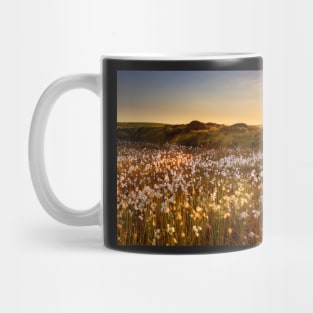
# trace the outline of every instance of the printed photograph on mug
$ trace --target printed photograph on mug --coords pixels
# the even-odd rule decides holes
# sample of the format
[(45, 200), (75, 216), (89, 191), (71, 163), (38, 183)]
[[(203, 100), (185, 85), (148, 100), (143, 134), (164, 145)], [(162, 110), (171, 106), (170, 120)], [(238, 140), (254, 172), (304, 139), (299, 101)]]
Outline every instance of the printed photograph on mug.
[(124, 246), (248, 246), (258, 245), (262, 240), (262, 70), (142, 70), (118, 70), (117, 75), (117, 214), (117, 245)]

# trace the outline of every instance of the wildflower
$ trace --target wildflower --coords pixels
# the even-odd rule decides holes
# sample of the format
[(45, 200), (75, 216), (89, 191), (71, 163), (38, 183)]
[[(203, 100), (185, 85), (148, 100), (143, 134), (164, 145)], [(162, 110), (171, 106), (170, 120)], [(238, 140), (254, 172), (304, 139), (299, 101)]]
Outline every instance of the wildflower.
[(220, 210), (221, 206), (219, 205), (214, 204), (213, 209), (214, 212), (216, 212)]
[(166, 207), (164, 211), (165, 213), (169, 213), (170, 212), (170, 208), (168, 207)]
[(260, 215), (260, 211), (256, 210), (252, 210), (252, 214), (255, 219), (257, 219)]
[(197, 205), (196, 210), (199, 214), (200, 213), (204, 210), (200, 207), (198, 206)]
[(166, 232), (170, 235), (171, 235), (175, 232), (175, 228), (174, 227), (169, 225), (168, 223), (166, 226)]
[(248, 217), (248, 213), (244, 211), (245, 212), (241, 212), (240, 214), (240, 218), (245, 219)]
[(202, 229), (202, 227), (201, 226), (193, 225), (193, 227), (192, 228), (195, 233), (196, 237), (199, 237), (199, 231), (203, 230)]
[[(175, 245), (180, 240), (190, 245), (190, 240), (197, 238), (199, 244), (206, 243), (207, 237), (201, 235), (203, 226), (211, 236), (215, 236), (217, 230), (214, 225), (216, 218), (224, 220), (220, 225), (220, 234), (231, 236), (234, 231), (234, 225), (228, 223), (232, 221), (236, 223), (238, 218), (243, 227), (248, 227), (249, 231), (235, 238), (233, 244), (248, 244), (252, 241), (258, 240), (258, 223), (252, 222), (260, 217), (262, 212), (259, 208), (262, 201), (260, 193), (262, 189), (262, 153), (253, 152), (246, 149), (241, 152), (241, 148), (206, 149), (191, 147), (183, 147), (170, 144), (166, 144), (162, 147), (147, 143), (139, 144), (133, 142), (118, 144), (117, 163), (117, 226), (119, 243), (126, 244), (130, 238), (133, 244), (144, 244), (157, 245), (159, 239), (166, 240), (163, 245)], [(144, 226), (147, 232), (139, 232), (138, 228)]]
[(240, 198), (240, 205), (241, 207), (248, 202), (246, 198)]
[(224, 214), (224, 219), (228, 219), (226, 218), (230, 217), (230, 213), (228, 212)]
[(186, 208), (190, 208), (190, 204), (187, 202), (185, 202), (184, 207)]

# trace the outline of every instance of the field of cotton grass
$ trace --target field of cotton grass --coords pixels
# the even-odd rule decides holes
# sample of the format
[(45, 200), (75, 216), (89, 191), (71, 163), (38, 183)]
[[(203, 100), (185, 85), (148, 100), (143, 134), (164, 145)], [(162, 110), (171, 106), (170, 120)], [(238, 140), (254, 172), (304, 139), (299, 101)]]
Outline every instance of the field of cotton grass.
[(210, 149), (202, 147), (189, 147), (167, 144), (162, 146), (145, 143), (118, 142), (117, 174), (117, 241), (118, 245), (143, 246), (195, 246), (199, 245), (216, 246), (256, 245), (262, 241), (262, 154), (259, 150), (244, 148), (226, 148)]

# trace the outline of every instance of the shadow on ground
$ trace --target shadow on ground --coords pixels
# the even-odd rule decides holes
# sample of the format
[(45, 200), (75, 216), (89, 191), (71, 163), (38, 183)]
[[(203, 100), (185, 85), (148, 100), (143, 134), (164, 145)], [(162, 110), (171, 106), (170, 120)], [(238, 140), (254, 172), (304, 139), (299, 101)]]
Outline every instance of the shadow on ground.
[(37, 226), (29, 229), (28, 236), (31, 241), (35, 244), (40, 246), (49, 247), (57, 249), (80, 250), (91, 250), (105, 252), (111, 251), (104, 246), (103, 241), (101, 230), (98, 226), (84, 227), (74, 227), (63, 225), (59, 225), (51, 226), (44, 225), (46, 226)]

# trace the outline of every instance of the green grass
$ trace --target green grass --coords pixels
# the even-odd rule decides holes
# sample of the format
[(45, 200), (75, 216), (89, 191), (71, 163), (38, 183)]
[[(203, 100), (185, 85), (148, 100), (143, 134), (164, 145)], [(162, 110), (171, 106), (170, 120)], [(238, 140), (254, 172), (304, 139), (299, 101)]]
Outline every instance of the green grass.
[(229, 126), (213, 123), (202, 123), (197, 121), (193, 121), (188, 124), (174, 125), (159, 123), (145, 123), (139, 122), (117, 123), (117, 136), (118, 140), (122, 141), (141, 142), (161, 145), (168, 144), (176, 144), (186, 146), (191, 146), (195, 147), (200, 146), (204, 146), (209, 148), (230, 147), (241, 147), (257, 149), (262, 146), (262, 126), (249, 126), (243, 123), (239, 123)]

